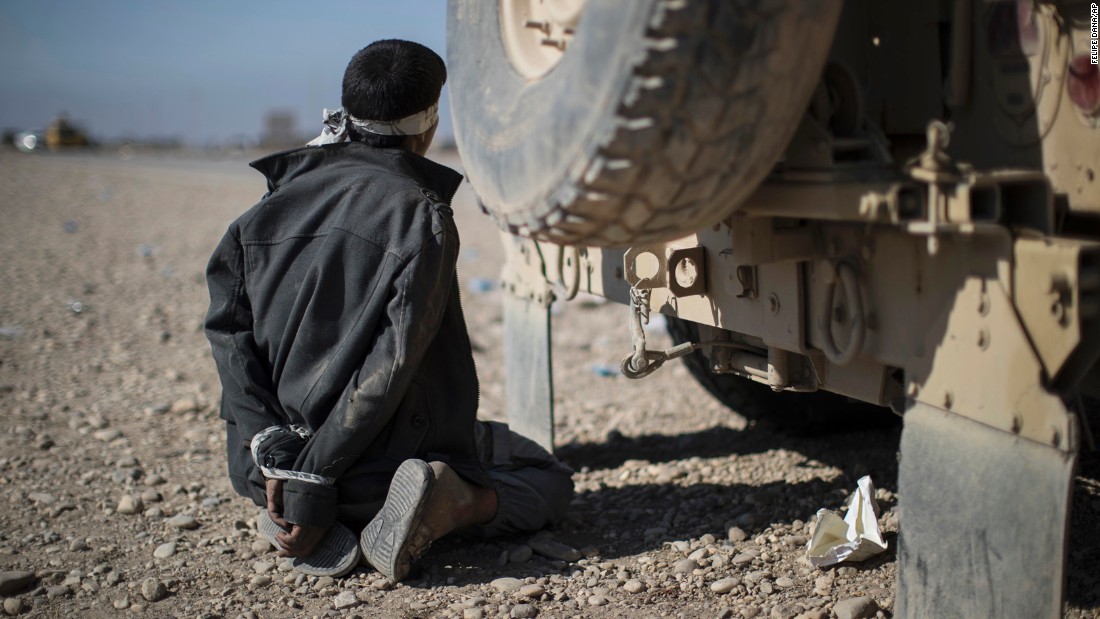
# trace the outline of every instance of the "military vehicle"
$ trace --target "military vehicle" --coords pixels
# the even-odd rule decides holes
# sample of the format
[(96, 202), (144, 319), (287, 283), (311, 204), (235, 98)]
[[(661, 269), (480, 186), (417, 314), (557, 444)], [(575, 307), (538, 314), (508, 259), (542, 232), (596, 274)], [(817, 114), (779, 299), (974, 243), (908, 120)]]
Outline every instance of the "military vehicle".
[(81, 148), (89, 146), (90, 142), (86, 134), (79, 128), (71, 123), (65, 115), (60, 115), (52, 120), (46, 130), (30, 130), (11, 135), (11, 143), (22, 152), (32, 152), (44, 147), (51, 151), (72, 148)]
[[(485, 211), (506, 231), (505, 309), (509, 418), (522, 431), (552, 445), (549, 304), (584, 291), (626, 304), (633, 349), (621, 363), (626, 376), (641, 378), (682, 356), (710, 389), (733, 405), (756, 397), (759, 387), (816, 404), (824, 391), (893, 410), (903, 416), (898, 492), (901, 517), (896, 614), (900, 617), (1056, 617), (1061, 615), (1069, 502), (1077, 453), (1087, 433), (1079, 413), (1079, 393), (1096, 392), (1100, 321), (1100, 80), (1096, 59), (1096, 3), (1076, 1), (988, 0), (895, 1), (855, 0), (450, 0), (448, 50), (456, 141), (470, 181)], [(641, 324), (653, 311), (668, 315), (678, 346), (664, 351), (648, 349)], [(828, 406), (804, 406), (807, 421)]]

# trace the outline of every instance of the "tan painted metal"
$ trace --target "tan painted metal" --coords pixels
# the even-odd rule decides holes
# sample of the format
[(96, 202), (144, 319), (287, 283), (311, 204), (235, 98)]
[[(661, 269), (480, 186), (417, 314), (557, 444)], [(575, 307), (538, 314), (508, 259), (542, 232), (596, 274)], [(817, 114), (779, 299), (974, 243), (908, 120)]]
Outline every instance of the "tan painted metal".
[[(1030, 617), (1060, 615), (1063, 555), (1072, 469), (1079, 446), (1079, 421), (1066, 403), (1079, 391), (1100, 395), (1100, 111), (1079, 108), (1066, 93), (1068, 65), (1086, 44), (1085, 4), (1017, 0), (896, 3), (849, 0), (820, 86), (781, 163), (735, 215), (703, 231), (664, 243), (622, 249), (558, 248), (546, 243), (516, 240), (505, 284), (533, 298), (578, 289), (629, 305), (634, 287), (650, 310), (696, 322), (713, 372), (734, 374), (779, 390), (826, 390), (914, 415), (905, 429), (902, 491), (912, 544), (899, 560), (899, 616), (983, 616), (998, 616), (1003, 605), (1034, 604)], [(1039, 515), (1044, 545), (1014, 544), (1004, 564), (990, 565), (983, 549), (956, 559), (957, 545), (940, 537), (945, 524), (969, 545), (995, 530), (1017, 530)], [(959, 562), (996, 588), (977, 596), (952, 582)], [(1037, 580), (1042, 595), (1018, 594), (1034, 563), (1051, 577)], [(1000, 495), (1029, 479), (1040, 491), (1006, 505)], [(944, 516), (921, 497), (958, 501), (957, 509)], [(531, 258), (540, 255), (576, 258), (548, 266)], [(655, 360), (673, 356), (647, 350)]]
[[(1041, 443), (1074, 449), (1072, 422), (1053, 402), (1085, 373), (1097, 356), (1087, 334), (1100, 313), (1100, 235), (1071, 237), (1058, 231), (1066, 212), (1100, 212), (1100, 126), (1064, 97), (1066, 60), (1080, 43), (1079, 20), (1060, 30), (1055, 5), (1024, 2), (958, 2), (948, 10), (924, 3), (889, 9), (868, 0), (852, 0), (844, 12), (833, 60), (784, 161), (737, 215), (709, 229), (667, 243), (624, 249), (572, 248), (576, 264), (548, 268), (546, 282), (573, 282), (579, 289), (629, 304), (631, 286), (649, 290), (650, 309), (760, 341), (761, 356), (713, 352), (715, 371), (736, 373), (781, 389), (815, 387), (899, 409), (906, 395)], [(933, 123), (943, 105), (926, 95), (939, 91), (939, 80), (916, 67), (938, 66), (939, 50), (917, 39), (934, 25), (954, 21), (948, 103), (954, 124)], [(1019, 18), (1019, 28), (1006, 53), (998, 19)], [(908, 62), (904, 85), (882, 72), (890, 60)], [(860, 93), (859, 80), (882, 78), (866, 99)], [(530, 266), (511, 275), (517, 283), (540, 277)], [(871, 48), (848, 39), (870, 35), (872, 21), (878, 24)], [(549, 257), (561, 252), (548, 244), (523, 243)], [(897, 45), (927, 54), (899, 59)]]
[(1053, 378), (1058, 376), (1069, 358), (1082, 342), (1085, 322), (1095, 322), (1100, 316), (1100, 267), (1100, 242), (1060, 239), (1019, 239), (1015, 246), (1015, 306), (1041, 361), (1046, 375)]
[(529, 79), (538, 79), (551, 70), (561, 60), (578, 25), (586, 0), (499, 0), (501, 37), (507, 54), (517, 72)]

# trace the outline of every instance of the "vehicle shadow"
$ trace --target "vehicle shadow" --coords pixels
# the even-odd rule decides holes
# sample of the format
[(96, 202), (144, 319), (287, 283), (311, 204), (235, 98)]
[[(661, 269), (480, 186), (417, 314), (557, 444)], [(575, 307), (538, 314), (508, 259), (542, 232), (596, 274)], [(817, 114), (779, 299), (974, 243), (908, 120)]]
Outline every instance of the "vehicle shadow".
[(862, 475), (874, 472), (876, 485), (894, 490), (897, 474), (897, 453), (900, 441), (900, 427), (814, 436), (795, 436), (771, 430), (755, 423), (742, 431), (722, 425), (691, 433), (671, 434), (656, 433), (630, 437), (612, 431), (606, 442), (573, 443), (558, 447), (556, 455), (573, 468), (603, 469), (617, 468), (630, 459), (640, 459), (652, 463), (672, 462), (694, 457), (705, 458), (758, 454), (780, 449), (799, 454), (808, 462), (837, 467), (854, 483)]
[[(829, 481), (818, 479), (791, 483), (778, 481), (755, 485), (732, 483), (645, 483), (579, 492), (567, 521), (553, 531), (556, 540), (591, 553), (591, 559), (581, 564), (555, 561), (536, 555), (519, 565), (506, 563), (506, 552), (531, 539), (526, 535), (499, 538), (488, 541), (465, 535), (439, 541), (419, 574), (414, 574), (409, 586), (430, 587), (446, 582), (455, 586), (486, 583), (504, 576), (526, 578), (566, 574), (593, 565), (665, 549), (669, 555), (657, 558), (670, 564), (685, 557), (670, 544), (713, 535), (717, 544), (732, 546), (730, 555), (757, 554), (764, 550), (753, 541), (773, 525), (794, 525), (798, 530), (782, 540), (789, 549), (805, 545), (810, 529), (796, 523), (808, 520), (821, 507), (839, 508), (850, 489), (845, 475)], [(858, 564), (836, 566), (870, 571), (896, 559), (896, 532), (886, 531), (888, 551)], [(760, 568), (762, 559), (747, 558), (744, 565), (728, 565), (720, 569), (734, 574)], [(748, 534), (745, 540), (730, 543), (726, 532), (735, 525)], [(878, 501), (884, 511), (894, 506), (893, 499)], [(660, 596), (660, 590), (647, 593)]]
[[(574, 468), (593, 470), (618, 468), (632, 460), (645, 460), (623, 467), (632, 472), (627, 479), (607, 482), (579, 491), (566, 521), (552, 532), (555, 538), (574, 547), (594, 551), (590, 565), (668, 548), (668, 560), (684, 558), (670, 548), (672, 542), (714, 535), (717, 544), (729, 544), (735, 553), (758, 551), (753, 540), (777, 524), (798, 528), (822, 508), (839, 509), (862, 475), (871, 475), (877, 488), (888, 491), (877, 501), (884, 514), (896, 505), (899, 429), (840, 434), (818, 438), (792, 437), (758, 428), (739, 430), (718, 426), (697, 432), (677, 435), (654, 434), (631, 437), (614, 435), (605, 443), (579, 443), (562, 446), (557, 454)], [(411, 586), (431, 586), (442, 581), (457, 585), (485, 583), (502, 576), (537, 577), (568, 573), (585, 567), (536, 556), (520, 565), (506, 563), (506, 552), (530, 539), (523, 535), (486, 540), (465, 535), (443, 540), (431, 551), (433, 557)], [(1070, 534), (1070, 551), (1067, 561), (1067, 602), (1079, 608), (1100, 608), (1100, 588), (1092, 569), (1100, 560), (1088, 541), (1100, 526), (1100, 452), (1082, 450)], [(801, 459), (790, 478), (749, 484), (733, 481), (715, 464), (694, 462), (685, 476), (667, 463), (735, 456), (720, 466), (759, 467), (750, 456), (782, 450), (787, 458)], [(885, 529), (887, 552), (860, 563), (839, 565), (865, 571), (896, 561), (897, 531), (892, 524)], [(804, 544), (810, 531), (808, 526), (787, 536), (789, 547)], [(728, 542), (727, 531), (736, 525), (748, 535), (743, 542)], [(661, 469), (652, 480), (638, 479), (640, 470), (654, 467)], [(798, 470), (824, 467), (840, 470), (830, 476), (807, 470), (803, 476)], [(722, 568), (734, 573), (758, 568), (751, 564)], [(644, 594), (659, 597), (668, 593), (657, 590)], [(657, 479), (664, 471), (675, 479)]]
[[(792, 525), (799, 530), (789, 537), (788, 545), (804, 545), (810, 529), (802, 526), (822, 507), (838, 510), (863, 474), (871, 475), (877, 487), (888, 491), (878, 504), (884, 512), (895, 506), (898, 430), (853, 433), (819, 438), (791, 437), (761, 429), (737, 430), (720, 426), (693, 433), (674, 435), (655, 434), (632, 437), (613, 435), (607, 442), (570, 444), (559, 448), (558, 455), (577, 470), (614, 469), (636, 459), (626, 467), (629, 479), (618, 479), (579, 490), (565, 522), (554, 529), (554, 538), (576, 548), (595, 552), (594, 564), (667, 548), (672, 542), (713, 535), (719, 544), (730, 544), (735, 552), (756, 550), (754, 539), (774, 525)], [(432, 549), (433, 558), (412, 585), (431, 586), (442, 580), (457, 586), (487, 582), (502, 576), (544, 576), (571, 572), (579, 566), (534, 556), (520, 566), (505, 563), (505, 552), (528, 540), (530, 536), (505, 537), (487, 541), (468, 536), (442, 540)], [(744, 465), (737, 459), (708, 464), (707, 459), (760, 454), (783, 449), (785, 458), (799, 459), (793, 479), (764, 481), (768, 473), (746, 456)], [(895, 559), (896, 535), (888, 530), (889, 551), (852, 567), (869, 571)], [(760, 483), (740, 483), (720, 467), (751, 467), (737, 478), (761, 476)], [(728, 542), (728, 530), (735, 525), (747, 534), (746, 541)]]

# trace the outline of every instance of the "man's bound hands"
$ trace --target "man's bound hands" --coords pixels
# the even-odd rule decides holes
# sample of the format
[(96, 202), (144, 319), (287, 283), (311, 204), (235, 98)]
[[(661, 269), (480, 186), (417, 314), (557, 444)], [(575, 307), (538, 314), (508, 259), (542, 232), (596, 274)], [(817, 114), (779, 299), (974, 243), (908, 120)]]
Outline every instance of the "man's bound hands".
[(283, 494), (284, 480), (267, 479), (266, 486), (267, 510), (273, 522), (286, 531), (275, 536), (280, 546), (279, 557), (297, 557), (304, 558), (310, 556), (324, 538), (328, 529), (323, 527), (315, 527), (290, 523), (283, 518)]

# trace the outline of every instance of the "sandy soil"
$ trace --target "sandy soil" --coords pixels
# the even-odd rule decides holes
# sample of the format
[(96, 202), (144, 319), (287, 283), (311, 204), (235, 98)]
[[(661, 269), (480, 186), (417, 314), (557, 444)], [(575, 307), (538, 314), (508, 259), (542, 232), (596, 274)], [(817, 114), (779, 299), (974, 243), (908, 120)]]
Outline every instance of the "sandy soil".
[[(462, 537), (438, 543), (411, 580), (395, 586), (366, 568), (339, 580), (306, 578), (291, 571), (254, 532), (255, 507), (233, 493), (224, 474), (222, 430), (215, 411), (220, 389), (201, 326), (207, 302), (203, 272), (206, 260), (229, 222), (264, 193), (263, 179), (240, 159), (121, 159), (115, 155), (31, 156), (0, 152), (0, 574), (5, 612), (40, 617), (285, 617), (314, 616), (409, 617), (651, 616), (688, 617), (890, 617), (894, 596), (898, 430), (816, 438), (789, 438), (748, 422), (710, 398), (677, 363), (638, 383), (609, 372), (629, 349), (626, 308), (589, 299), (558, 306), (554, 332), (558, 450), (576, 471), (577, 497), (567, 523), (546, 535), (580, 552), (569, 560), (532, 554), (530, 537), (490, 540)], [(458, 268), (482, 383), (483, 417), (501, 418), (503, 401), (502, 333), (499, 291), (494, 289), (501, 258), (498, 237), (464, 188), (454, 203), (464, 247)], [(817, 508), (839, 509), (864, 473), (874, 478), (890, 551), (861, 564), (819, 571), (805, 562), (803, 549)], [(1068, 617), (1100, 617), (1100, 457), (1089, 451), (1081, 456), (1069, 558)], [(8, 580), (18, 571), (32, 572), (23, 583)]]

